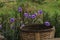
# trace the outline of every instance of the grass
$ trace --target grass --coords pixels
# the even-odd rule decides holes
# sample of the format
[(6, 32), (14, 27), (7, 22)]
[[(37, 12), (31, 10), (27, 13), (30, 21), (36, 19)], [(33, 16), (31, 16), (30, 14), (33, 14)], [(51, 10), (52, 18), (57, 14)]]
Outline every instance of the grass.
[[(42, 9), (50, 14), (56, 13), (55, 12), (56, 10), (59, 14), (60, 10), (59, 12), (60, 9), (58, 8), (59, 0), (58, 2), (54, 1), (50, 2), (45, 1), (47, 2), (41, 5), (37, 3), (35, 3), (29, 2), (31, 6), (35, 6), (37, 10), (38, 9)], [(3, 8), (0, 8), (0, 12), (1, 14), (3, 10), (4, 15), (8, 9), (8, 11), (9, 13), (12, 14), (11, 12), (13, 12), (12, 10), (14, 9), (11, 9), (15, 6), (16, 6), (17, 3), (15, 2), (9, 2), (11, 3), (6, 3)], [(23, 2), (25, 3), (24, 0)], [(10, 12), (9, 12), (9, 11), (10, 11)]]

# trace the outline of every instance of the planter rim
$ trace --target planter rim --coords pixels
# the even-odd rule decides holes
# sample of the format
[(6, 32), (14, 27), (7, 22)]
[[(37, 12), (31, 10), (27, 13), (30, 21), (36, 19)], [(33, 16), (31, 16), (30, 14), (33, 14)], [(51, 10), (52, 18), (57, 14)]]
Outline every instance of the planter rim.
[(55, 26), (52, 26), (52, 28), (41, 30), (35, 30), (23, 29), (23, 27), (19, 29), (21, 30), (19, 31), (26, 32), (48, 32), (53, 30), (54, 28), (55, 30)]

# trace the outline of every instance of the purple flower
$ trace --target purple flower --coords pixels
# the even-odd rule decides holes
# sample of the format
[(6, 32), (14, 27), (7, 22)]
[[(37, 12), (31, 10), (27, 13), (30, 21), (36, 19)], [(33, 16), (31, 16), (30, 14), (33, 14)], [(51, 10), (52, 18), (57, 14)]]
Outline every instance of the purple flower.
[(38, 14), (42, 14), (44, 12), (42, 10), (38, 10)]
[(36, 14), (34, 14), (32, 15), (31, 16), (32, 19), (36, 18)]
[(2, 25), (0, 25), (0, 29), (2, 29)]
[(22, 8), (20, 6), (18, 9), (18, 12), (22, 12)]
[(14, 18), (10, 18), (10, 22), (14, 22), (16, 20)]
[(46, 26), (50, 26), (50, 22), (47, 21), (43, 24)]
[(24, 16), (27, 17), (30, 15), (28, 13), (24, 13)]

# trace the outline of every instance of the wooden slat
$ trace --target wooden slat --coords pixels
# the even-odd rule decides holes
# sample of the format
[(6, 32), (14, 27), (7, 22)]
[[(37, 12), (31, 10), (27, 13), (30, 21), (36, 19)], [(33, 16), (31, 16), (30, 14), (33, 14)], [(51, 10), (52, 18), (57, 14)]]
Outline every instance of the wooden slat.
[(60, 40), (60, 38), (55, 38), (53, 39), (43, 39), (46, 40)]
[(40, 40), (40, 33), (35, 33), (35, 40)]

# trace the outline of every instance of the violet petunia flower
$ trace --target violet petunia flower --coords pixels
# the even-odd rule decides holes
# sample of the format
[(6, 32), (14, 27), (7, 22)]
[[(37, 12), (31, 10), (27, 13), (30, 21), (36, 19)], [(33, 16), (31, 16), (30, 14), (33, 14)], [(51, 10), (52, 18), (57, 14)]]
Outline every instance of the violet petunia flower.
[(18, 12), (22, 12), (22, 8), (20, 6), (18, 9)]
[(44, 12), (42, 10), (38, 10), (38, 14), (42, 14)]
[(28, 13), (24, 13), (24, 16), (27, 17), (30, 15)]
[(36, 14), (34, 14), (32, 15), (31, 16), (32, 19), (36, 18)]
[(16, 20), (14, 18), (10, 18), (10, 22), (14, 22)]
[(50, 26), (50, 22), (47, 21), (43, 24), (46, 26)]

